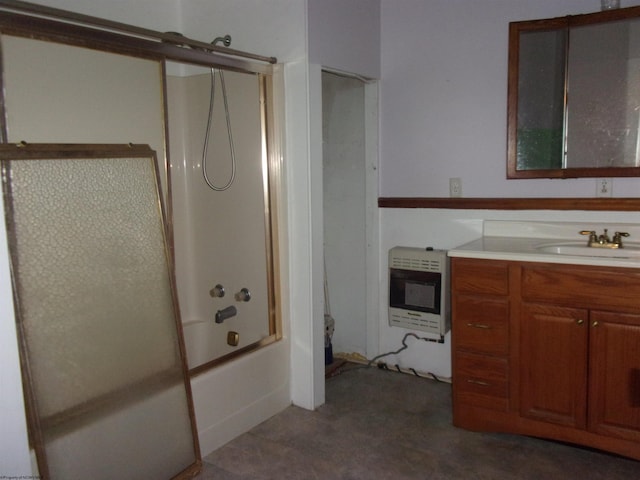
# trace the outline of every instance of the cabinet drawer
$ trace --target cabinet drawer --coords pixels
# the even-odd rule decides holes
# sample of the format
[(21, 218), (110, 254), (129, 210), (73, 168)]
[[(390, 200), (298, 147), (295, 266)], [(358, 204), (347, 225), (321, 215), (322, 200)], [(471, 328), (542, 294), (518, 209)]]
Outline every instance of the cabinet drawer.
[(509, 315), (509, 302), (505, 299), (489, 299), (480, 296), (456, 295), (453, 307), (453, 336), (456, 350), (465, 350), (496, 355), (506, 355), (508, 351), (509, 325), (508, 321)]
[(623, 271), (614, 271), (610, 268), (606, 268), (574, 266), (566, 266), (559, 267), (548, 265), (544, 266), (527, 266), (522, 269), (522, 295), (523, 299), (569, 304), (567, 305), (586, 306), (592, 308), (596, 306), (640, 308), (640, 272), (635, 269), (620, 269)]
[(508, 277), (508, 269), (507, 264), (500, 262), (484, 260), (475, 260), (454, 258), (452, 261), (452, 289), (454, 292), (467, 293), (474, 293), (496, 295), (507, 295), (509, 292)]
[(506, 359), (486, 356), (463, 352), (455, 352), (455, 372), (453, 380), (457, 399), (462, 402), (493, 409), (506, 410), (508, 395), (508, 363)]

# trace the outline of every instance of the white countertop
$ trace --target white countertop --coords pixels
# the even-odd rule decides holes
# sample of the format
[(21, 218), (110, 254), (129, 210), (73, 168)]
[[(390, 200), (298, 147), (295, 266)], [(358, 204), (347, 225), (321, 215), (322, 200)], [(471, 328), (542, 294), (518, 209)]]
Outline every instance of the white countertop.
[[(605, 266), (640, 268), (640, 256), (637, 251), (640, 247), (640, 225), (632, 224), (600, 224), (541, 222), (519, 222), (486, 220), (483, 225), (483, 236), (473, 241), (447, 251), (450, 257), (458, 257), (503, 260)], [(609, 237), (613, 237), (614, 231), (626, 232), (631, 235), (622, 241), (628, 245), (627, 253), (624, 248), (606, 251), (606, 257), (549, 253), (542, 252), (539, 248), (549, 245), (587, 245), (588, 237), (579, 235), (580, 230), (595, 230), (598, 236), (607, 228)], [(602, 253), (596, 248), (592, 247), (595, 254)], [(629, 257), (632, 247), (635, 255)]]

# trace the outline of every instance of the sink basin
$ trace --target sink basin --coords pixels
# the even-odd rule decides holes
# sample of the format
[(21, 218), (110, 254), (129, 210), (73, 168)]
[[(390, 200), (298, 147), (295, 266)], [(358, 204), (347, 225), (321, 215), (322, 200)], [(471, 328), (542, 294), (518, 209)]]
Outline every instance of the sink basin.
[(640, 258), (640, 245), (634, 244), (625, 244), (623, 248), (614, 249), (610, 248), (589, 247), (584, 242), (564, 242), (562, 243), (548, 243), (537, 245), (536, 250), (542, 253), (561, 255), (593, 257), (616, 258)]

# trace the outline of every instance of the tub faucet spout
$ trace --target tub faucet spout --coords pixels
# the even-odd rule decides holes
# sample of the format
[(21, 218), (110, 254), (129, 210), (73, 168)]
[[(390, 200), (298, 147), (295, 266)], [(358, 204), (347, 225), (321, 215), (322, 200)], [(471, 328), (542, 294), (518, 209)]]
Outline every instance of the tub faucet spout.
[(224, 308), (225, 309), (218, 310), (215, 316), (215, 322), (219, 324), (224, 322), (225, 320), (235, 316), (237, 314), (237, 310), (235, 306), (231, 306)]

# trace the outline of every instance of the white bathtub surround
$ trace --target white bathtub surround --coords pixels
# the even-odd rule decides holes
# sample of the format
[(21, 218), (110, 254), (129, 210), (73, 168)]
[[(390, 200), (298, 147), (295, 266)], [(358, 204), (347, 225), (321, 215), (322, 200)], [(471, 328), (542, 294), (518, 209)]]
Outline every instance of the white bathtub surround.
[(232, 362), (205, 372), (192, 378), (192, 390), (201, 451), (205, 455), (220, 447), (232, 439), (279, 412), (291, 404), (289, 377), (281, 374), (280, 369), (272, 367), (276, 365), (286, 365), (288, 361), (289, 340), (285, 339), (279, 342), (238, 358)]
[[(203, 177), (202, 169), (204, 140), (209, 114), (211, 76), (209, 68), (191, 69), (188, 76), (172, 76), (168, 78), (168, 120), (170, 137), (176, 272), (188, 360), (191, 369), (269, 337), (268, 273), (267, 262), (268, 255), (266, 229), (263, 161), (262, 152), (258, 76), (251, 74), (226, 71), (224, 75), (235, 156), (236, 170), (234, 183), (225, 191), (215, 191), (209, 188)], [(220, 75), (216, 70), (214, 105), (206, 161), (209, 180), (216, 186), (225, 185), (232, 176), (232, 164)], [(216, 311), (235, 306), (237, 314), (221, 323), (215, 323)], [(233, 296), (246, 287), (251, 293), (251, 301), (239, 302)], [(228, 331), (239, 332), (239, 345), (235, 347), (227, 344)], [(209, 292), (219, 283), (225, 288), (224, 296), (212, 297)]]

